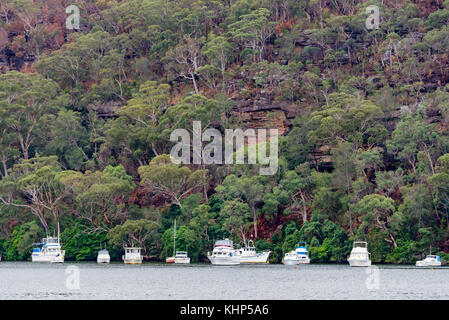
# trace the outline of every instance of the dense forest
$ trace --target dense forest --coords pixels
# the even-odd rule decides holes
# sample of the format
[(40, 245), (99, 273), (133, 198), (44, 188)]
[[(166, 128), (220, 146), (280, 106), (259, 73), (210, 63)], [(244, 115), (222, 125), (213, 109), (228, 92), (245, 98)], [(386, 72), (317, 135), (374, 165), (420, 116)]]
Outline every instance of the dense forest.
[[(272, 249), (271, 262), (277, 262), (300, 241), (308, 242), (312, 262), (345, 262), (354, 240), (368, 240), (373, 263), (412, 263), (432, 251), (449, 261), (449, 0), (115, 0), (1, 0), (0, 5), (0, 254), (7, 260), (29, 260), (32, 244), (61, 226), (61, 236), (67, 260), (94, 260), (101, 245), (107, 245), (113, 257), (120, 258), (124, 245), (140, 245), (147, 259), (160, 261), (173, 251), (173, 223), (177, 219), (177, 250), (187, 250), (194, 261), (202, 261), (215, 240), (229, 237), (237, 244), (252, 238), (259, 250)], [(170, 134), (177, 128), (192, 130), (192, 121), (201, 121), (202, 129), (215, 128), (223, 132), (229, 128), (277, 128), (279, 132), (279, 167), (275, 175), (260, 175), (258, 165), (237, 165), (175, 164), (170, 159)], [(80, 8), (80, 27), (75, 29), (66, 28), (66, 8), (72, 4)], [(367, 6), (379, 7), (380, 27), (367, 28)]]

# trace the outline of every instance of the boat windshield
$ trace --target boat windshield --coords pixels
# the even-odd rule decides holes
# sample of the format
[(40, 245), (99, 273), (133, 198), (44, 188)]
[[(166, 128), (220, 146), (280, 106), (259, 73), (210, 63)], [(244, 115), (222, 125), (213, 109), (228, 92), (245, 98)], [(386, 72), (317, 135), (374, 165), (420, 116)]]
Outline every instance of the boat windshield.
[(354, 247), (367, 248), (367, 242), (356, 242), (358, 241), (354, 242), (353, 248)]
[(108, 251), (109, 250), (101, 250), (100, 249), (99, 254), (105, 254), (103, 255), (109, 254)]
[(45, 239), (44, 240), (43, 242), (47, 244), (57, 244), (59, 243), (59, 239), (57, 238), (49, 237)]
[(231, 240), (225, 239), (227, 240), (219, 240), (215, 242), (215, 246), (227, 246), (232, 247), (233, 245), (233, 241)]

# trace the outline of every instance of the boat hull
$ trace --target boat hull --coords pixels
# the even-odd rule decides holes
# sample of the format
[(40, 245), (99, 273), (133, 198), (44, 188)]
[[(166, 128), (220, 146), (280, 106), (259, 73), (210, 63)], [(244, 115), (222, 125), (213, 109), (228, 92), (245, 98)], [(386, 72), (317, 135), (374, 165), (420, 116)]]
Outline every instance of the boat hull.
[(170, 258), (166, 258), (166, 263), (171, 264), (175, 263), (175, 258), (173, 257), (168, 257)]
[(97, 257), (97, 263), (100, 264), (106, 264), (110, 263), (110, 257)]
[(208, 258), (210, 261), (212, 265), (223, 266), (231, 266), (240, 265), (240, 258), (238, 257), (218, 257), (210, 256), (209, 254)]
[(32, 262), (49, 263), (64, 263), (64, 256), (60, 256), (44, 255), (33, 255), (32, 258)]
[(245, 264), (262, 264), (267, 263), (268, 258), (271, 252), (265, 252), (250, 256), (240, 256), (240, 263)]
[(352, 259), (348, 259), (348, 261), (351, 267), (367, 267), (371, 266), (371, 261), (369, 260), (362, 260)]
[(174, 261), (175, 264), (190, 264), (190, 258), (175, 258)]
[(297, 265), (299, 264), (299, 260), (293, 259), (284, 259), (283, 262), (284, 265)]
[(308, 258), (304, 259), (301, 259), (299, 260), (299, 264), (310, 264), (310, 259)]
[(422, 261), (417, 261), (416, 264), (417, 267), (439, 267), (441, 266), (441, 262), (439, 263), (430, 263)]
[(126, 259), (128, 260), (124, 260), (124, 264), (142, 264), (142, 260), (132, 259)]

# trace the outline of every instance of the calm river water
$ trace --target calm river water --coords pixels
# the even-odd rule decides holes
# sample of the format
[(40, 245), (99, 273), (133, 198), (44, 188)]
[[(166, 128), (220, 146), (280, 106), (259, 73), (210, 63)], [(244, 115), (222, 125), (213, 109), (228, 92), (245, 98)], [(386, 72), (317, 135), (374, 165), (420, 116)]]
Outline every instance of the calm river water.
[(333, 299), (449, 299), (449, 268), (422, 269), (400, 266), (379, 266), (379, 269), (351, 268), (347, 265), (306, 265), (297, 267), (280, 265), (270, 265), (222, 267), (205, 264), (179, 265), (169, 265), (148, 263), (136, 266), (113, 263), (109, 265), (98, 265), (94, 263), (67, 263), (58, 265), (42, 264), (27, 262), (0, 262), (0, 299), (215, 299)]

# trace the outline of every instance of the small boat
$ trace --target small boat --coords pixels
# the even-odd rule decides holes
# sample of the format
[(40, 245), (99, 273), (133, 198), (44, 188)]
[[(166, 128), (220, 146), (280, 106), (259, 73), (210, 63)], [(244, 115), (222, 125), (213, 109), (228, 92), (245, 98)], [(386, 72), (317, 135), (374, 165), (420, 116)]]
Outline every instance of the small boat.
[(106, 263), (110, 263), (110, 256), (108, 250), (104, 249), (103, 249), (99, 251), (97, 257), (97, 263), (101, 264)]
[(285, 257), (284, 255), (283, 263), (287, 265), (308, 264), (310, 263), (310, 259), (308, 253), (308, 249), (305, 242), (301, 242), (303, 243), (298, 244), (295, 250), (290, 252), (286, 253)]
[(268, 251), (257, 253), (252, 240), (250, 240), (246, 245), (239, 250), (240, 259), (240, 263), (250, 264), (267, 263), (268, 258), (271, 252), (272, 251)]
[(240, 265), (240, 256), (238, 250), (234, 250), (233, 245), (233, 241), (228, 239), (223, 240), (219, 240), (215, 242), (214, 247), (212, 253), (208, 252), (207, 255), (208, 258), (213, 265), (229, 266), (236, 265)]
[[(308, 253), (308, 249), (305, 242), (299, 244), (298, 245), (295, 251), (298, 256), (299, 262), (301, 264), (310, 264), (310, 259)], [(300, 245), (301, 244), (303, 245)]]
[(171, 257), (167, 257), (165, 261), (170, 264), (175, 263), (175, 257), (173, 256)]
[(298, 253), (297, 255), (296, 251), (292, 251), (287, 253), (286, 253), (282, 261), (283, 264), (288, 265), (296, 265), (300, 263), (299, 260)]
[(416, 264), (417, 267), (436, 267), (441, 266), (441, 260), (440, 256), (436, 255), (429, 255), (423, 260), (417, 261)]
[(185, 251), (177, 251), (174, 258), (174, 263), (177, 264), (190, 264), (190, 257), (188, 257), (188, 253)]
[(125, 247), (125, 255), (122, 256), (122, 258), (125, 264), (142, 264), (143, 256), (142, 258), (141, 252), (142, 248), (134, 247)]
[(368, 246), (367, 242), (354, 241), (353, 248), (350, 255), (348, 259), (348, 261), (351, 267), (367, 267), (371, 266), (370, 253), (369, 253), (367, 248)]
[(38, 246), (38, 248), (33, 248), (32, 257), (31, 256), (32, 262), (59, 263), (63, 263), (65, 256), (65, 250), (61, 250), (60, 236), (59, 227), (58, 223), (58, 237), (52, 237), (46, 236), (48, 237), (42, 239), (42, 243), (36, 243), (32, 244)]
[(176, 251), (176, 218), (174, 221), (174, 228), (173, 247), (173, 256), (171, 257), (167, 257), (165, 261), (170, 264), (174, 263), (177, 264), (190, 264), (190, 259), (188, 255), (187, 251)]

